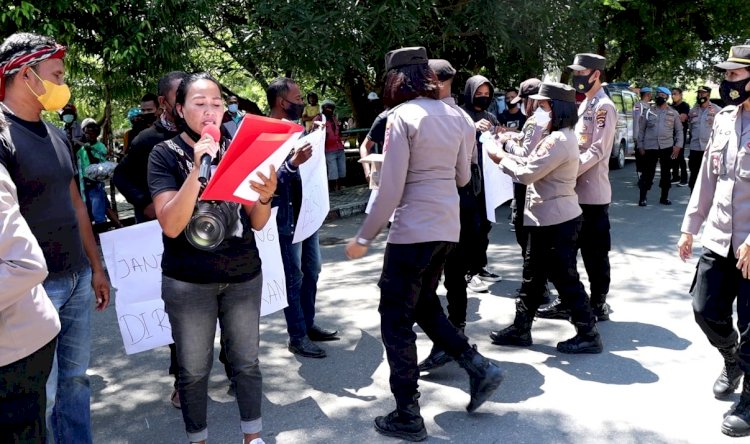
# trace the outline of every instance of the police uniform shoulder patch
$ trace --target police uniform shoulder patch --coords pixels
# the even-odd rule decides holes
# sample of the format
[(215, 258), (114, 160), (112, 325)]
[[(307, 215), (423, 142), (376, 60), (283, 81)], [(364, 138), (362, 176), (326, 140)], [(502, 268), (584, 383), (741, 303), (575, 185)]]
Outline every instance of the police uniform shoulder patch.
[(608, 113), (607, 109), (603, 108), (596, 110), (596, 117), (595, 115), (596, 124), (597, 128), (604, 128), (606, 123), (607, 113)]

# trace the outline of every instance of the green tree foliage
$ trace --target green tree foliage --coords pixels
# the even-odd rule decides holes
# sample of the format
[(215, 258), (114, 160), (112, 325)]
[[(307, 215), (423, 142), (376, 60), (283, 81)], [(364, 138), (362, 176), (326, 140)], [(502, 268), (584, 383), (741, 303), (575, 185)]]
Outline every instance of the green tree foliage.
[(372, 118), (365, 98), (370, 91), (382, 92), (384, 53), (400, 46), (426, 46), (431, 57), (449, 59), (459, 71), (454, 92), (460, 94), (466, 77), (482, 73), (500, 87), (516, 85), (525, 78), (562, 70), (577, 52), (597, 52), (608, 57), (607, 77), (610, 81), (643, 78), (677, 85), (706, 75), (715, 59), (725, 56), (730, 46), (747, 38), (750, 27), (750, 12), (740, 0), (700, 0), (689, 2), (674, 0), (421, 0), (283, 0), (38, 0), (34, 2), (12, 0), (0, 10), (0, 25), (5, 36), (22, 29), (52, 35), (71, 48), (68, 64), (77, 101), (87, 103), (100, 118), (111, 114), (103, 104), (110, 104), (119, 116), (146, 91), (154, 91), (157, 77), (171, 69), (209, 70), (230, 90), (265, 105), (262, 91), (271, 79), (279, 75), (293, 76), (304, 88), (337, 100), (341, 108), (349, 108), (361, 126)]

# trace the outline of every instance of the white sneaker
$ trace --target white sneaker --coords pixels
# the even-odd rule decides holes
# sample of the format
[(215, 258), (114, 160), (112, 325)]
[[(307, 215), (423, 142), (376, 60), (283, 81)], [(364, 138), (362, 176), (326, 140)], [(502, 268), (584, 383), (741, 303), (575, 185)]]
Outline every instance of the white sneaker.
[[(265, 444), (265, 442), (260, 438), (256, 438), (249, 442), (251, 443), (248, 444)], [(244, 440), (243, 439), (243, 444), (244, 444)]]
[(481, 280), (478, 276), (471, 276), (467, 275), (467, 289), (473, 292), (480, 293), (487, 292), (489, 289), (489, 285)]

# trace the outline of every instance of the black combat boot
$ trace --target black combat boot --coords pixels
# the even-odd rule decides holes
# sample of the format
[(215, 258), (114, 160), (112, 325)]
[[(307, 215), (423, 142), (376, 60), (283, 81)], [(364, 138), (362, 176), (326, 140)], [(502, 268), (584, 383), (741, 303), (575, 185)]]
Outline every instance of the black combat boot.
[(641, 206), (647, 206), (647, 190), (640, 190), (640, 195), (638, 205)]
[(452, 360), (452, 359), (446, 352), (441, 349), (437, 345), (433, 345), (430, 354), (423, 361), (418, 364), (418, 368), (420, 372), (427, 371), (441, 367)]
[(504, 377), (503, 373), (498, 366), (478, 353), (475, 346), (462, 354), (457, 361), (461, 367), (465, 369), (470, 378), (470, 401), (466, 408), (467, 412), (473, 412), (480, 406), (490, 397), (503, 381)]
[(592, 295), (590, 300), (590, 304), (593, 313), (596, 317), (598, 322), (609, 320), (609, 316), (611, 312), (611, 308), (606, 302), (606, 295)]
[(672, 205), (671, 199), (670, 201), (668, 198), (668, 190), (662, 190), (662, 191), (659, 203), (663, 205)]
[(537, 317), (547, 319), (569, 320), (571, 316), (571, 310), (566, 304), (565, 305), (559, 297), (558, 299), (548, 306), (543, 308), (539, 309), (537, 313)]
[(731, 413), (723, 421), (721, 429), (724, 434), (734, 437), (742, 437), (750, 435), (750, 373), (745, 373), (742, 392), (740, 400)]
[(532, 339), (530, 331), (536, 310), (529, 310), (521, 299), (516, 300), (516, 313), (514, 321), (512, 325), (500, 331), (492, 331), (490, 334), (493, 344), (500, 345), (527, 346), (532, 345)]
[(421, 416), (418, 402), (419, 392), (412, 396), (400, 399), (396, 398), (397, 409), (385, 416), (380, 416), (376, 417), (374, 422), (376, 431), (384, 435), (414, 442), (426, 440), (427, 436), (427, 432), (424, 426), (424, 422)]
[[(438, 368), (453, 360), (454, 359), (437, 345), (433, 345), (430, 355), (417, 365), (420, 372), (427, 371)], [(458, 331), (460, 336), (468, 341), (468, 338), (465, 334), (465, 322), (457, 326)]]
[(721, 373), (714, 383), (713, 390), (714, 396), (718, 399), (722, 399), (727, 397), (734, 393), (738, 386), (743, 375), (743, 372), (738, 365), (735, 354), (736, 348), (733, 347), (729, 349), (718, 349), (724, 358), (724, 366)]
[(595, 326), (595, 325), (590, 326), (586, 324), (576, 324), (577, 333), (573, 338), (557, 343), (557, 350), (563, 353), (570, 354), (581, 354), (585, 353), (592, 354), (597, 354), (603, 352), (603, 345), (599, 334)]

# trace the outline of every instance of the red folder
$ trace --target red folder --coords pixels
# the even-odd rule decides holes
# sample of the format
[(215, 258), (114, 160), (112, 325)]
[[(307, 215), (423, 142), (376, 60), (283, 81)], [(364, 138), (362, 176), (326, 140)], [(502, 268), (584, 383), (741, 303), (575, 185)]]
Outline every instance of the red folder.
[(235, 196), (234, 192), (248, 176), (294, 134), (303, 131), (304, 127), (292, 122), (249, 114), (244, 116), (232, 141), (205, 189), (200, 200), (216, 200), (231, 201), (246, 204), (255, 203)]

